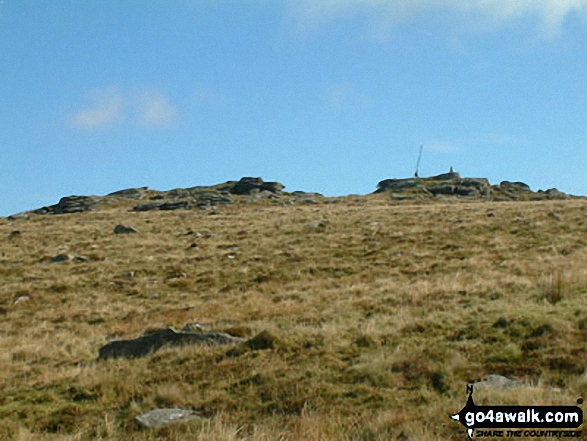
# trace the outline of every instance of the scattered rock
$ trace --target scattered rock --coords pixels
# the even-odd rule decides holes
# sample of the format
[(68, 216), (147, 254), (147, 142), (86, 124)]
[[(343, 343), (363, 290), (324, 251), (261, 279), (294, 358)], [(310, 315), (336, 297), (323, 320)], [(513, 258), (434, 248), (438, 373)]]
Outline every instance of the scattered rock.
[(178, 346), (194, 344), (205, 345), (223, 345), (243, 342), (245, 339), (235, 337), (225, 333), (219, 332), (178, 332), (169, 327), (164, 329), (151, 332), (135, 339), (127, 340), (115, 340), (108, 343), (99, 350), (99, 359), (122, 358), (134, 358), (146, 356), (160, 349), (165, 346)]
[(65, 253), (61, 253), (51, 258), (50, 261), (52, 263), (58, 263), (63, 262), (70, 261), (74, 259), (74, 256)]
[(327, 220), (323, 220), (321, 221), (311, 222), (306, 224), (305, 226), (308, 228), (313, 229), (322, 229), (326, 227), (329, 223), (329, 221)]
[(26, 295), (18, 297), (14, 302), (14, 305), (16, 305), (30, 300), (30, 296)]
[(474, 388), (479, 389), (510, 389), (515, 388), (524, 387), (524, 383), (519, 380), (512, 380), (500, 375), (492, 375), (494, 374), (488, 376), (485, 380), (473, 383)]
[(553, 211), (548, 213), (548, 216), (557, 221), (562, 222), (564, 219), (557, 213)]
[(20, 231), (19, 230), (15, 230), (10, 233), (9, 232), (8, 239), (11, 240), (18, 239), (22, 237), (22, 235)]
[(202, 324), (195, 322), (191, 323), (186, 323), (182, 329), (181, 331), (186, 332), (206, 332), (211, 331), (211, 326), (207, 324)]
[(97, 325), (105, 323), (105, 320), (101, 315), (93, 313), (89, 318), (88, 317), (87, 323), (91, 325)]
[(190, 410), (175, 408), (163, 408), (161, 409), (155, 409), (137, 416), (135, 418), (139, 423), (148, 428), (157, 428), (170, 423), (188, 421), (192, 419), (198, 419), (203, 418), (195, 412)]
[(127, 234), (138, 233), (138, 231), (134, 227), (121, 224), (119, 224), (115, 226), (114, 231), (115, 234)]

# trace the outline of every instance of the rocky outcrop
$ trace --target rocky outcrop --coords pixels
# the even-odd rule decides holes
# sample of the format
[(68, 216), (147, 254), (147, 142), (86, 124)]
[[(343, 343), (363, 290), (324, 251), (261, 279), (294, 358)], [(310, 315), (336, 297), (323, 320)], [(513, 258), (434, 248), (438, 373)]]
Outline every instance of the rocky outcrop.
[(129, 199), (140, 199), (144, 197), (148, 191), (148, 187), (141, 187), (139, 188), (133, 188), (125, 189), (113, 192), (108, 194), (107, 196), (115, 197), (119, 197)]
[(134, 207), (133, 206), (133, 211), (150, 211), (157, 210), (168, 211), (180, 209), (188, 209), (190, 205), (188, 201), (172, 201), (174, 202), (155, 203), (151, 202), (151, 203), (140, 204)]
[(234, 202), (234, 198), (228, 193), (213, 191), (204, 191), (197, 194), (196, 199), (196, 204), (199, 208), (217, 206), (224, 206), (232, 204)]
[(531, 191), (530, 187), (526, 184), (522, 182), (516, 182), (502, 181), (499, 185), (499, 187), (509, 190), (518, 191)]
[(286, 187), (282, 184), (277, 182), (264, 182), (261, 178), (255, 177), (243, 177), (236, 183), (234, 185), (230, 191), (230, 193), (237, 195), (250, 195), (256, 192), (260, 192), (265, 191), (275, 194), (281, 194), (283, 189)]
[[(203, 208), (218, 206), (225, 206), (233, 203), (234, 199), (230, 194), (213, 191), (198, 191), (187, 189), (176, 189), (167, 193), (167, 197), (180, 197), (189, 198), (184, 200), (161, 202), (150, 202), (137, 205), (131, 210), (136, 211), (152, 211), (156, 210), (167, 211), (182, 209), (189, 209), (194, 207)], [(165, 196), (157, 195), (156, 200), (164, 199)]]
[(541, 190), (537, 190), (537, 198), (541, 199), (542, 200), (561, 200), (570, 199), (572, 196), (569, 195), (559, 191), (558, 189), (554, 188), (545, 191)]
[(247, 339), (232, 336), (228, 334), (220, 332), (188, 332), (176, 331), (170, 327), (145, 334), (135, 339), (127, 340), (115, 340), (108, 343), (99, 350), (99, 359), (122, 358), (133, 358), (142, 357), (152, 353), (160, 349), (165, 346), (200, 345), (223, 345), (243, 342)]
[[(268, 201), (285, 205), (301, 203), (311, 204), (339, 202), (335, 199), (327, 198), (318, 193), (308, 193), (297, 191), (290, 193), (284, 192), (285, 186), (278, 182), (265, 182), (261, 177), (244, 177), (237, 181), (228, 181), (215, 185), (180, 188), (164, 191), (153, 190), (146, 187), (129, 188), (113, 192), (105, 196), (70, 196), (62, 198), (57, 204), (8, 216), (9, 220), (28, 219), (32, 216), (41, 214), (64, 214), (88, 212), (103, 209), (127, 207), (134, 212), (204, 209), (230, 205), (238, 201), (253, 203)], [(477, 178), (463, 177), (452, 169), (448, 172), (429, 177), (415, 177), (400, 179), (386, 179), (379, 182), (375, 193), (388, 192), (391, 200), (398, 201), (436, 198), (440, 200), (467, 199), (476, 199), (500, 201), (564, 200), (577, 197), (563, 193), (554, 188), (533, 192), (528, 185), (522, 182), (503, 181), (497, 185), (492, 185), (486, 178)], [(129, 207), (131, 201), (136, 201), (134, 206)], [(212, 214), (217, 213), (216, 209), (211, 211)]]
[(97, 205), (101, 198), (94, 196), (70, 196), (61, 198), (57, 204), (51, 206), (43, 207), (37, 210), (34, 210), (33, 213), (38, 214), (64, 214), (86, 212), (95, 210)]
[(464, 178), (452, 170), (447, 173), (425, 178), (418, 177), (403, 179), (389, 179), (379, 182), (375, 193), (389, 192), (392, 200), (402, 200), (435, 198), (445, 200), (460, 198), (492, 200), (533, 200), (566, 199), (571, 197), (555, 189), (544, 191), (533, 192), (528, 185), (522, 182), (516, 182), (504, 181), (497, 185), (491, 185), (486, 178)]

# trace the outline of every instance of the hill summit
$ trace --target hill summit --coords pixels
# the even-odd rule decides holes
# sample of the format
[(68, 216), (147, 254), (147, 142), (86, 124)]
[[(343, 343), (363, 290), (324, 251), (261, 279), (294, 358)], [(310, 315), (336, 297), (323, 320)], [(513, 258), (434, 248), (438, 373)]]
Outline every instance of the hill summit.
[[(236, 202), (251, 203), (263, 201), (271, 201), (285, 205), (300, 203), (317, 203), (333, 199), (314, 192), (309, 193), (301, 191), (284, 192), (285, 185), (278, 182), (267, 182), (259, 177), (244, 177), (237, 181), (228, 181), (217, 185), (180, 188), (163, 191), (142, 187), (124, 189), (110, 193), (104, 196), (65, 196), (56, 204), (8, 216), (13, 219), (46, 214), (67, 214), (100, 210), (110, 207), (130, 207), (131, 211), (139, 212), (160, 210), (165, 211), (196, 208), (209, 209), (218, 206), (230, 205)], [(451, 168), (449, 172), (429, 177), (418, 177), (394, 179), (387, 179), (378, 183), (375, 193), (388, 192), (393, 201), (434, 199), (443, 200), (474, 199), (498, 201), (562, 200), (576, 197), (561, 192), (555, 188), (533, 192), (526, 183), (503, 181), (497, 185), (492, 185), (487, 178), (464, 178)]]
[(508, 200), (512, 201), (521, 200), (557, 200), (568, 199), (572, 197), (554, 188), (546, 190), (532, 191), (528, 185), (522, 182), (503, 181), (497, 185), (491, 185), (487, 178), (464, 178), (451, 167), (449, 172), (425, 178), (416, 177), (404, 179), (387, 179), (378, 183), (376, 193), (390, 191), (392, 199), (400, 200), (432, 198), (443, 199), (451, 199), (462, 198), (501, 201)]

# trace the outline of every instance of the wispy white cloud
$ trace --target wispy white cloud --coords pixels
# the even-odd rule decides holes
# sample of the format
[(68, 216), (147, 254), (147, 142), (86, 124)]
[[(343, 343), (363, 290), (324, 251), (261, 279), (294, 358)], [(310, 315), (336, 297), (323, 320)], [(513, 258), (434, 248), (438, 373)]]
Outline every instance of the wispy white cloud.
[(178, 115), (177, 111), (166, 96), (156, 91), (154, 92), (143, 92), (137, 97), (136, 104), (138, 111), (138, 121), (142, 126), (151, 127), (158, 127), (170, 125), (177, 121)]
[(78, 111), (70, 117), (70, 123), (75, 126), (84, 129), (93, 129), (121, 122), (124, 118), (123, 103), (123, 96), (117, 89), (109, 87), (104, 89), (98, 89), (88, 92), (90, 104), (84, 108)]
[(573, 14), (587, 15), (587, 0), (418, 0), (289, 0), (288, 11), (294, 18), (301, 29), (314, 26), (322, 21), (341, 19), (358, 16), (366, 18), (370, 24), (371, 32), (376, 35), (390, 29), (395, 25), (416, 16), (431, 12), (450, 11), (455, 18), (480, 20), (484, 27), (499, 27), (519, 19), (527, 17), (538, 21), (540, 29), (549, 36), (560, 32), (566, 19)]
[(348, 82), (334, 84), (326, 89), (326, 100), (328, 105), (333, 108), (344, 109), (353, 109), (369, 107), (373, 105), (373, 100), (368, 96), (357, 91), (354, 85)]
[(128, 123), (136, 126), (147, 127), (164, 127), (172, 124), (178, 120), (178, 112), (167, 96), (156, 90), (146, 91), (133, 91), (125, 92), (113, 87), (92, 90), (88, 94), (89, 104), (69, 117), (69, 123), (76, 127), (87, 130), (97, 129), (119, 124)]

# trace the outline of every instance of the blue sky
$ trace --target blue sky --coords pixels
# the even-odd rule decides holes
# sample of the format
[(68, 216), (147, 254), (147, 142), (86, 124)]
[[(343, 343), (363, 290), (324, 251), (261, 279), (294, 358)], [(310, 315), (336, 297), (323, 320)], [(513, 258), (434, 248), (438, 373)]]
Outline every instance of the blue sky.
[(523, 180), (535, 190), (556, 187), (565, 192), (587, 196), (587, 0), (325, 0), (172, 0), (166, 1), (74, 0), (5, 0), (0, 3), (0, 216), (58, 202), (59, 197), (74, 194), (104, 194), (124, 188), (140, 186), (162, 189), (213, 184), (252, 175), (284, 183), (287, 190), (317, 191), (329, 195), (372, 193), (381, 179), (412, 176), (420, 144), (424, 145), (420, 176), (446, 172), (451, 165), (464, 176), (489, 178), (494, 184), (502, 180)]

